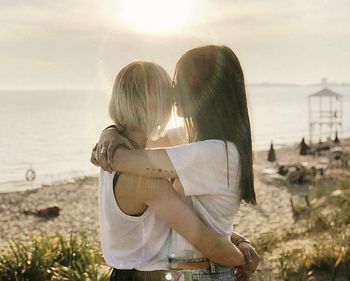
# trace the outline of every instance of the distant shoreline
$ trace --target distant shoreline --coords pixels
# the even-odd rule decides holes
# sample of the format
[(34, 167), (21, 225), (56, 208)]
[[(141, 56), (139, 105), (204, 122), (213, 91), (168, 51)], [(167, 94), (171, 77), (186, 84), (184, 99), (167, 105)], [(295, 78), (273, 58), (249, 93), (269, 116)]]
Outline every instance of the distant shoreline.
[(321, 83), (302, 84), (286, 83), (280, 83), (266, 82), (263, 82), (259, 83), (249, 83), (248, 82), (247, 87), (329, 87), (327, 88), (336, 87), (350, 87), (350, 83), (346, 82), (342, 83), (327, 83), (326, 85)]

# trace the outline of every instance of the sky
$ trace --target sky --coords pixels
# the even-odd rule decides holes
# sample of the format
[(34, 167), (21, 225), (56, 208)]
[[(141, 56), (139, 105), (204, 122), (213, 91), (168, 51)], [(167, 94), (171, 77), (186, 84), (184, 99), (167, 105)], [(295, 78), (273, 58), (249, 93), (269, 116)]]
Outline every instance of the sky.
[(183, 53), (192, 48), (207, 44), (223, 44), (232, 48), (241, 61), (247, 83), (259, 83), (263, 82), (308, 84), (318, 82), (324, 77), (333, 82), (350, 82), (350, 0), (263, 0), (146, 0), (62, 0), (58, 1), (40, 0), (0, 0), (0, 89), (101, 89), (110, 88), (118, 72), (122, 67), (135, 60), (144, 60), (153, 61), (161, 65), (172, 75), (177, 61)]

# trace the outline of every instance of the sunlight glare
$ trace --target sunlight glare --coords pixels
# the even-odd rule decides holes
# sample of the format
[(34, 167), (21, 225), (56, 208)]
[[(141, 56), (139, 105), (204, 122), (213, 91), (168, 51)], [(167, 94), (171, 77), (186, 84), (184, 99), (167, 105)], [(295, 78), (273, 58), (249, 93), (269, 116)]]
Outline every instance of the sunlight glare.
[(143, 0), (123, 0), (122, 10), (123, 16), (125, 21), (134, 27), (145, 32), (162, 32), (174, 29), (183, 25), (189, 21), (191, 16), (193, 16), (194, 2), (193, 0)]

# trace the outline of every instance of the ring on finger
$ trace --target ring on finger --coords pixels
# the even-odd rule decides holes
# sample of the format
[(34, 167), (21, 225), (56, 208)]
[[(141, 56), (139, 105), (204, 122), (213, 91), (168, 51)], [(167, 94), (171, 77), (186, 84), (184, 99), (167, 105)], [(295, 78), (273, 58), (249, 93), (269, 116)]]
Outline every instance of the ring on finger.
[(107, 152), (107, 148), (105, 147), (103, 147), (100, 152), (100, 154), (105, 155)]

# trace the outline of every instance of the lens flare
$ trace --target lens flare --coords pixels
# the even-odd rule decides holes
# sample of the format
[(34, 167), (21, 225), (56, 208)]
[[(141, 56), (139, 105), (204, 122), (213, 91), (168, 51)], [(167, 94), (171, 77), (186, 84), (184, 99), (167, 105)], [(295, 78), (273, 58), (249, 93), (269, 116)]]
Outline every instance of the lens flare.
[(193, 14), (194, 6), (194, 2), (190, 0), (178, 0), (174, 1), (168, 0), (123, 0), (122, 5), (122, 14), (126, 22), (135, 28), (144, 32), (162, 32), (176, 29), (188, 23)]

